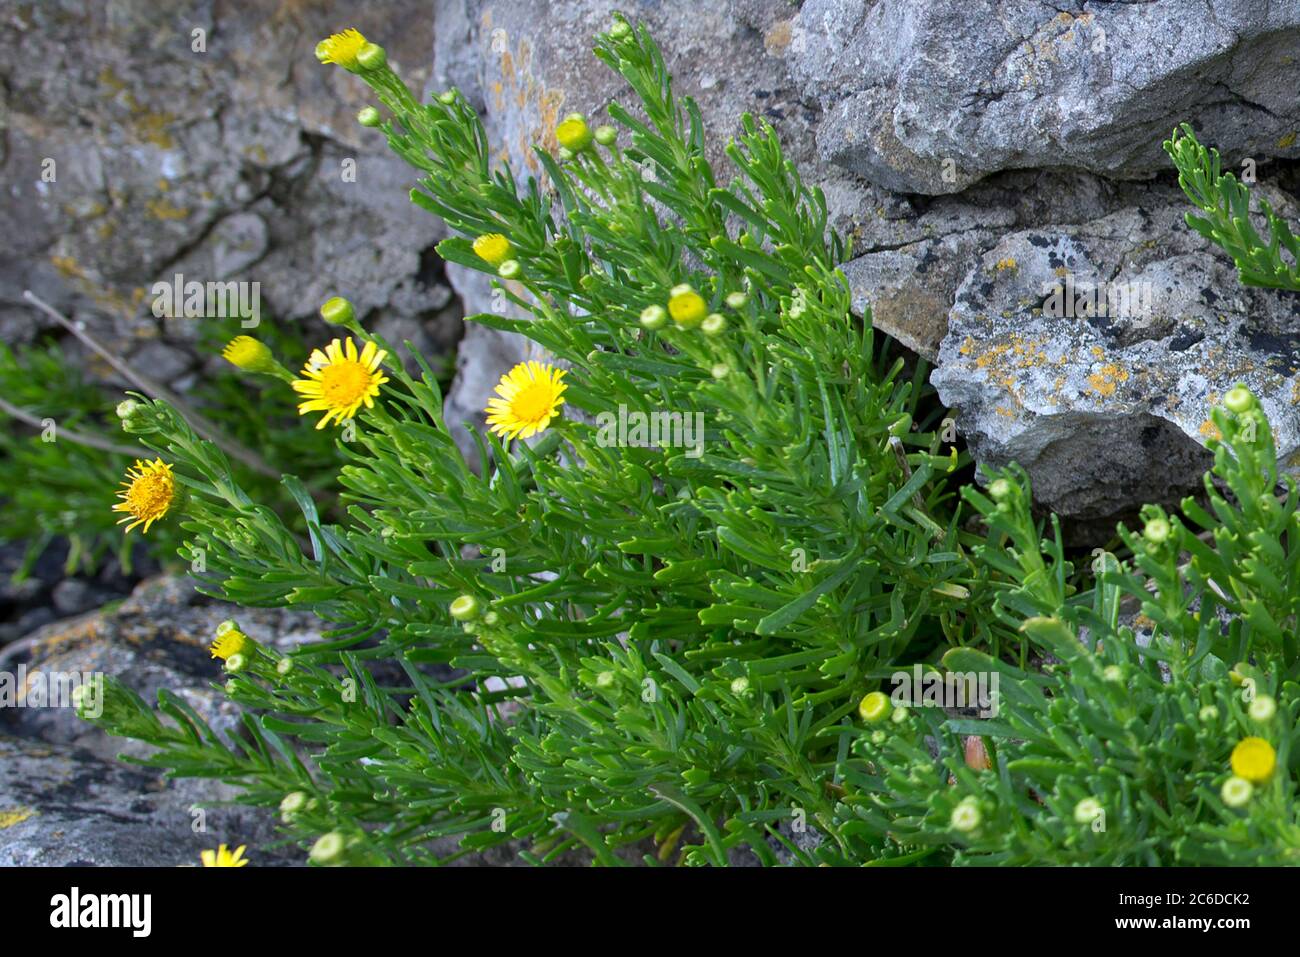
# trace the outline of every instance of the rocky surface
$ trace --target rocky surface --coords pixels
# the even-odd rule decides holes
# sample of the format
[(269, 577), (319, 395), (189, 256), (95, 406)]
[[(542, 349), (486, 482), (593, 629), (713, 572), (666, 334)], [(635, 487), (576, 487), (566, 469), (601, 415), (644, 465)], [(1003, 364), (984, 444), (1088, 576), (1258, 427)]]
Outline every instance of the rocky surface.
[[(154, 318), (155, 282), (257, 282), (263, 321), (304, 322), (332, 294), (350, 297), (362, 316), (386, 322), (436, 354), (450, 355), (461, 333), (460, 313), (431, 248), (445, 234), (440, 223), (409, 205), (410, 169), (354, 121), (368, 91), (341, 71), (320, 66), (311, 52), (318, 39), (350, 23), (385, 39), (391, 58), (418, 90), (428, 76), (434, 11), (424, 0), (405, 0), (353, 10), (330, 4), (287, 4), (266, 0), (229, 4), (192, 0), (161, 6), (148, 0), (105, 3), (51, 2), (7, 4), (0, 18), (0, 42), (9, 53), (0, 67), (0, 112), (5, 116), (0, 171), (9, 193), (0, 208), (0, 341), (30, 342), (45, 320), (19, 299), (24, 288), (36, 291), (154, 378), (183, 389), (192, 382), (202, 359), (193, 343), (204, 318)], [(114, 379), (98, 361), (86, 362), (92, 373)], [(326, 326), (309, 327), (308, 339), (324, 338)]]
[[(146, 756), (148, 746), (110, 737), (81, 719), (68, 706), (31, 706), (25, 697), (19, 706), (0, 709), (0, 864), (184, 865), (197, 863), (200, 850), (224, 844), (248, 844), (258, 864), (299, 861), (299, 853), (274, 848), (274, 823), (269, 812), (220, 803), (235, 792), (217, 782), (197, 779), (165, 780), (154, 770), (121, 763), (117, 755)], [(206, 649), (219, 622), (232, 616), (253, 639), (284, 650), (319, 636), (319, 622), (307, 613), (238, 608), (198, 596), (185, 578), (161, 577), (144, 582), (114, 609), (75, 617), (41, 628), (16, 645), (0, 650), (0, 672), (25, 675), (30, 690), (52, 675), (112, 674), (151, 702), (161, 687), (177, 693), (219, 732), (232, 730), (239, 714), (217, 685), (222, 672)]]
[[(1226, 259), (1178, 221), (1185, 206), (1159, 144), (1180, 121), (1190, 121), (1234, 170), (1251, 160), (1266, 193), (1290, 209), (1300, 171), (1300, 6), (1256, 0), (1048, 3), (1037, 0), (804, 0), (729, 0), (709, 5), (673, 0), (632, 9), (659, 39), (678, 91), (699, 99), (715, 158), (745, 110), (769, 118), (807, 179), (826, 190), (834, 225), (853, 238), (855, 255), (845, 266), (859, 308), (872, 307), (876, 325), (939, 366), (934, 379), (976, 455), (991, 463), (1024, 457), (1043, 503), (1098, 528), (1147, 499), (1175, 499), (1198, 480), (1205, 407), (1234, 374), (1260, 388), (1284, 443), (1298, 428), (1289, 394), (1291, 337), (1300, 334), (1294, 301), (1278, 293), (1241, 291)], [(449, 357), (460, 334), (459, 314), (493, 309), (491, 288), (481, 275), (441, 266), (431, 251), (443, 228), (405, 200), (413, 174), (352, 118), (367, 92), (352, 76), (316, 66), (310, 50), (317, 37), (351, 22), (382, 42), (415, 88), (459, 87), (483, 112), (490, 139), (521, 176), (538, 173), (531, 146), (553, 147), (554, 120), (575, 109), (603, 120), (610, 100), (630, 95), (589, 52), (591, 34), (607, 26), (614, 5), (583, 0), (401, 0), (358, 10), (257, 0), (234, 6), (188, 0), (161, 13), (144, 0), (102, 6), (65, 1), (12, 5), (0, 25), (0, 38), (14, 54), (0, 72), (8, 128), (0, 161), (11, 188), (0, 226), (0, 337), (19, 342), (32, 335), (33, 313), (15, 306), (16, 291), (29, 284), (171, 381), (184, 385), (196, 372), (192, 321), (155, 321), (145, 301), (152, 281), (173, 274), (258, 280), (266, 312), (286, 321), (306, 319), (327, 294), (344, 293), (390, 338), (411, 338), (436, 357)], [(1141, 280), (1164, 286), (1153, 323), (1141, 328), (1073, 322), (1044, 325), (1036, 310), (1044, 280), (1096, 281), (1089, 269), (1113, 270), (1127, 240), (1112, 229), (1136, 236)], [(472, 326), (460, 348), (447, 419), (476, 421), (497, 379), (529, 346)], [(1050, 376), (1025, 365), (987, 374), (1013, 336), (1042, 344), (1059, 368)], [(1034, 251), (1083, 244), (1087, 256), (1043, 274)], [(1128, 371), (1105, 396), (1089, 385), (1110, 364)], [(57, 181), (41, 181), (44, 159), (58, 163)], [(194, 29), (206, 29), (207, 51), (193, 51)], [(341, 175), (346, 160), (356, 159), (356, 182)], [(1012, 258), (1020, 269), (989, 270)]]

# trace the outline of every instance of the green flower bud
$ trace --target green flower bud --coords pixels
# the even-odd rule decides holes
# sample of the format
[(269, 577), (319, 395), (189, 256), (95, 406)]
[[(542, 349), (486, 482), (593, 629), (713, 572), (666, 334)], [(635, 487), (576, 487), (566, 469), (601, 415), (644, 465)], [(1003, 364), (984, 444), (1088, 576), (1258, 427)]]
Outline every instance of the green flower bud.
[(702, 332), (706, 335), (712, 337), (717, 336), (725, 332), (727, 324), (725, 317), (718, 313), (710, 313), (703, 321), (700, 327)]
[(1101, 804), (1095, 798), (1090, 797), (1080, 800), (1076, 805), (1074, 811), (1074, 820), (1080, 824), (1089, 824), (1100, 815), (1104, 813)]
[(748, 298), (746, 293), (741, 291), (736, 291), (728, 294), (725, 298), (726, 305), (733, 310), (738, 310), (744, 307)]
[(295, 663), (293, 659), (289, 657), (284, 657), (277, 662), (276, 667), (277, 674), (282, 677), (288, 676), (295, 669)]
[(668, 317), (667, 311), (664, 307), (657, 305), (651, 305), (643, 310), (640, 316), (640, 324), (645, 328), (649, 330), (656, 330), (661, 328), (667, 323)]
[(469, 594), (463, 594), (455, 599), (451, 604), (449, 610), (452, 617), (458, 621), (465, 622), (472, 621), (478, 617), (480, 608), (477, 598)]
[(281, 818), (284, 823), (290, 823), (293, 817), (306, 808), (309, 796), (303, 791), (296, 791), (288, 794), (281, 801), (279, 807)]
[(613, 39), (623, 39), (630, 35), (631, 31), (630, 25), (620, 17), (615, 19), (609, 30), (609, 36)]
[(995, 502), (1002, 502), (1007, 500), (1011, 496), (1013, 489), (1012, 483), (1005, 479), (1000, 478), (993, 481), (989, 486), (989, 493)]
[(716, 380), (720, 380), (726, 378), (730, 373), (730, 367), (725, 363), (716, 363), (711, 367), (710, 374)]
[(445, 105), (451, 105), (456, 101), (457, 95), (456, 90), (452, 89), (439, 94), (437, 98), (439, 102)]
[(950, 825), (952, 829), (962, 833), (969, 833), (975, 831), (980, 825), (982, 816), (977, 804), (973, 798), (966, 798), (958, 804), (951, 814)]
[(749, 678), (745, 676), (739, 676), (730, 682), (730, 690), (732, 694), (741, 697), (746, 696), (751, 691), (751, 684)]
[(1143, 531), (1143, 536), (1147, 542), (1153, 545), (1161, 545), (1169, 539), (1171, 532), (1170, 523), (1164, 518), (1157, 516), (1147, 521)]
[(1276, 701), (1272, 696), (1260, 694), (1250, 704), (1248, 710), (1249, 716), (1254, 720), (1261, 723), (1269, 722), (1275, 715), (1277, 711)]
[(1244, 386), (1240, 385), (1228, 391), (1223, 397), (1223, 405), (1234, 414), (1241, 414), (1253, 408), (1255, 404), (1255, 396)]
[(248, 662), (243, 654), (231, 654), (225, 661), (224, 667), (226, 672), (230, 674), (238, 674), (246, 669)]
[(864, 696), (859, 703), (858, 712), (862, 720), (868, 723), (877, 723), (889, 717), (893, 709), (889, 697), (881, 691), (873, 691)]
[(606, 670), (596, 674), (595, 683), (598, 688), (605, 689), (609, 689), (614, 686), (616, 678), (614, 672)]
[(360, 110), (357, 115), (357, 120), (359, 124), (365, 127), (378, 127), (382, 121), (382, 117), (379, 111), (375, 107), (367, 106)]
[(1123, 669), (1117, 665), (1109, 665), (1102, 671), (1103, 680), (1116, 683), (1122, 682), (1124, 677)]
[(518, 278), (522, 273), (522, 267), (518, 260), (510, 259), (502, 263), (498, 268), (498, 274), (501, 278), (509, 280)]
[(314, 863), (320, 865), (333, 865), (341, 863), (345, 849), (345, 842), (341, 833), (333, 831), (319, 837), (309, 852), (309, 859)]
[(595, 128), (594, 135), (596, 142), (605, 147), (611, 147), (616, 143), (618, 135), (617, 129), (610, 125), (602, 125)]
[(1219, 710), (1213, 705), (1207, 705), (1200, 709), (1198, 716), (1199, 720), (1203, 723), (1211, 723), (1216, 721), (1219, 716)]
[(1229, 777), (1222, 786), (1221, 797), (1225, 805), (1232, 808), (1240, 808), (1249, 803), (1253, 795), (1254, 788), (1250, 781), (1235, 775)]
[(355, 314), (352, 304), (346, 299), (341, 297), (332, 297), (320, 307), (320, 314), (327, 323), (338, 325), (344, 325), (352, 322)]
[(901, 724), (905, 722), (910, 715), (910, 708), (901, 705), (893, 711), (890, 717), (891, 721), (896, 724)]

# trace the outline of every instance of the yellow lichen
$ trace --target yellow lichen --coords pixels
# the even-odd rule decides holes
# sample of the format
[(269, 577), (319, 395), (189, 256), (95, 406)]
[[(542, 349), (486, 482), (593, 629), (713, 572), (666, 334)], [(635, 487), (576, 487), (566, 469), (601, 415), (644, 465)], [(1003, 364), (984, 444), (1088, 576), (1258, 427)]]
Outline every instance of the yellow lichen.
[(16, 809), (4, 810), (0, 810), (0, 830), (4, 830), (17, 825), (30, 818), (36, 813), (34, 809), (25, 807), (14, 808)]

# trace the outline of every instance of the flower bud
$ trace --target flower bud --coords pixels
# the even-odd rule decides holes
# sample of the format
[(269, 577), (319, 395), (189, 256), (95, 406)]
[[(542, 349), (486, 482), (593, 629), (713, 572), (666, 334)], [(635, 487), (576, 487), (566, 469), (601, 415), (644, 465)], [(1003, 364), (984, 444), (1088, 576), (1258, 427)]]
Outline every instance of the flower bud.
[(1250, 704), (1248, 710), (1249, 716), (1257, 722), (1264, 723), (1270, 721), (1275, 715), (1277, 711), (1276, 701), (1272, 696), (1260, 694)]
[(721, 380), (727, 377), (730, 373), (730, 367), (725, 363), (716, 363), (711, 367), (710, 372), (711, 376), (716, 380)]
[(594, 135), (596, 142), (605, 147), (612, 147), (617, 141), (618, 132), (616, 128), (610, 125), (601, 125), (596, 128)]
[(748, 298), (746, 293), (742, 291), (737, 291), (728, 294), (725, 298), (726, 305), (733, 310), (738, 310), (744, 307), (747, 302)]
[(1147, 521), (1144, 528), (1143, 535), (1147, 542), (1153, 545), (1161, 545), (1169, 539), (1171, 532), (1170, 523), (1164, 518), (1157, 516)]
[(279, 676), (284, 677), (290, 674), (295, 669), (295, 663), (293, 659), (289, 657), (284, 657), (279, 660), (276, 665), (276, 671)]
[(1123, 669), (1118, 665), (1109, 665), (1103, 669), (1102, 676), (1105, 681), (1113, 683), (1118, 683), (1123, 681), (1124, 677)]
[(1254, 788), (1250, 781), (1235, 775), (1229, 777), (1224, 783), (1221, 790), (1221, 797), (1225, 805), (1232, 808), (1240, 808), (1249, 803), (1253, 795)]
[(317, 839), (309, 853), (309, 859), (314, 863), (320, 865), (335, 865), (342, 862), (345, 846), (343, 835), (336, 831), (331, 831)]
[(455, 90), (451, 89), (440, 94), (437, 98), (439, 102), (445, 105), (451, 105), (456, 101), (457, 95)]
[(344, 325), (352, 322), (355, 315), (352, 304), (346, 299), (341, 297), (332, 297), (320, 307), (320, 314), (327, 323), (338, 325)]
[(614, 672), (606, 670), (597, 674), (595, 680), (596, 687), (603, 689), (609, 689), (614, 686), (616, 678)]
[(1013, 488), (1010, 482), (1005, 479), (1000, 478), (993, 481), (989, 486), (989, 493), (995, 502), (1002, 502), (1007, 500), (1012, 493)]
[(698, 327), (708, 313), (707, 302), (688, 284), (680, 284), (671, 290), (668, 305), (668, 311), (676, 325), (684, 330)]
[(270, 349), (263, 342), (246, 335), (242, 335), (234, 338), (223, 348), (222, 357), (242, 371), (265, 374), (274, 372), (278, 365)]
[(248, 664), (246, 657), (242, 654), (237, 653), (229, 656), (225, 661), (224, 667), (226, 672), (230, 674), (237, 674), (245, 670)]
[(1253, 408), (1256, 400), (1250, 390), (1243, 386), (1239, 385), (1228, 391), (1223, 397), (1223, 405), (1234, 414), (1241, 414)]
[(279, 807), (281, 819), (285, 824), (290, 823), (294, 816), (306, 808), (309, 796), (303, 791), (296, 791), (288, 794), (281, 801)]
[(1211, 723), (1216, 721), (1219, 716), (1219, 710), (1213, 705), (1207, 705), (1200, 709), (1198, 716), (1199, 720), (1203, 723)]
[(701, 330), (706, 336), (715, 337), (726, 331), (727, 325), (727, 321), (725, 317), (718, 313), (711, 313), (705, 318), (701, 324)]
[(1270, 778), (1276, 768), (1276, 752), (1268, 741), (1258, 737), (1247, 737), (1238, 742), (1231, 753), (1230, 764), (1235, 775), (1255, 784), (1262, 783)]
[(382, 117), (379, 111), (370, 105), (360, 110), (357, 115), (357, 120), (359, 124), (365, 127), (378, 127), (382, 121)]
[(451, 604), (449, 610), (452, 617), (457, 621), (466, 622), (472, 621), (478, 617), (480, 609), (479, 602), (475, 596), (468, 594), (463, 594), (455, 599)]
[(950, 820), (950, 825), (953, 830), (964, 833), (970, 833), (977, 829), (981, 822), (982, 816), (974, 798), (965, 798), (953, 810)]
[(889, 717), (892, 707), (889, 697), (880, 691), (873, 691), (864, 696), (859, 703), (858, 712), (862, 720), (868, 723), (877, 723)]
[(522, 273), (522, 266), (517, 260), (509, 259), (502, 263), (498, 269), (498, 274), (501, 278), (509, 280), (518, 278)]
[(609, 30), (609, 36), (613, 39), (623, 39), (630, 35), (631, 31), (630, 25), (620, 17), (615, 19)]
[(556, 138), (560, 146), (575, 154), (587, 148), (593, 140), (593, 134), (583, 115), (579, 113), (571, 113), (558, 124), (555, 130)]
[(656, 330), (661, 328), (666, 324), (668, 317), (667, 311), (662, 306), (656, 305), (651, 305), (643, 310), (640, 316), (640, 324), (645, 328), (649, 330)]
[(1077, 824), (1089, 824), (1104, 812), (1101, 804), (1095, 798), (1089, 797), (1081, 800), (1076, 804), (1073, 816)]

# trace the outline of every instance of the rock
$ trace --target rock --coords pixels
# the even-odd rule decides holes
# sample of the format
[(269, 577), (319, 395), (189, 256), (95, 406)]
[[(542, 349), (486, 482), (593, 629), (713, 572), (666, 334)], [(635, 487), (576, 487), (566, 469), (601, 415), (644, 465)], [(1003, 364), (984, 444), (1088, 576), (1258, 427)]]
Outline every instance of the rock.
[[(159, 772), (120, 763), (117, 754), (145, 756), (152, 750), (145, 744), (110, 737), (77, 717), (65, 700), (34, 706), (24, 694), (21, 706), (0, 710), (0, 865), (52, 865), (87, 864), (114, 866), (198, 864), (200, 851), (222, 843), (250, 845), (248, 854), (257, 865), (297, 862), (302, 856), (292, 849), (272, 849), (276, 831), (269, 811), (222, 804), (237, 794), (234, 788), (205, 779), (164, 780)], [(52, 624), (31, 636), (23, 654), (0, 655), (0, 670), (26, 677), (25, 693), (57, 676), (64, 680), (99, 673), (114, 675), (151, 702), (161, 687), (176, 692), (220, 733), (231, 733), (239, 714), (217, 686), (222, 672), (205, 649), (219, 621), (233, 616), (254, 640), (282, 649), (317, 637), (319, 625), (311, 615), (292, 611), (239, 609), (199, 597), (184, 578), (165, 577), (148, 580), (112, 611), (92, 613)]]
[[(1243, 382), (1259, 396), (1273, 426), (1280, 458), (1291, 471), (1300, 466), (1300, 294), (1240, 287), (1232, 261), (1183, 225), (1183, 204), (1129, 209), (1081, 225), (1019, 231), (1006, 236), (969, 271), (958, 292), (932, 380), (981, 462), (995, 466), (1014, 460), (1029, 470), (1037, 500), (1067, 517), (1088, 520), (1107, 519), (1149, 501), (1173, 501), (1197, 487), (1210, 459), (1201, 446), (1215, 431), (1209, 412), (1227, 390)], [(1262, 188), (1275, 207), (1293, 219), (1297, 203), (1276, 188)]]
[[(79, 318), (121, 355), (146, 342), (179, 349), (193, 366), (199, 319), (158, 320), (151, 311), (154, 283), (182, 275), (186, 281), (258, 283), (265, 314), (285, 322), (306, 320), (331, 295), (349, 296), (363, 320), (385, 316), (422, 321), (432, 307), (407, 293), (444, 227), (406, 199), (416, 173), (389, 150), (379, 132), (360, 128), (354, 114), (371, 96), (364, 84), (344, 71), (319, 65), (311, 52), (316, 42), (348, 21), (385, 44), (390, 58), (418, 91), (428, 77), (434, 10), (421, 0), (399, 0), (367, 11), (256, 0), (227, 9), (206, 0), (188, 0), (162, 8), (146, 0), (126, 0), (109, 6), (72, 2), (20, 5), (0, 22), (0, 41), (11, 54), (0, 68), (6, 135), (0, 166), (8, 192), (0, 211), (0, 333), (8, 342), (26, 342), (49, 323), (18, 303), (26, 287)], [(91, 373), (112, 380), (100, 363), (86, 362)], [(436, 344), (447, 350), (445, 331)]]
[(98, 589), (81, 579), (72, 578), (61, 581), (53, 588), (51, 598), (55, 612), (60, 616), (65, 617), (76, 615), (97, 607), (112, 594)]
[(205, 781), (163, 782), (155, 772), (99, 757), (76, 747), (46, 744), (0, 734), (0, 866), (180, 866), (200, 864), (200, 852), (225, 843), (232, 847), (249, 844), (247, 855), (255, 865), (283, 864), (290, 860), (283, 850), (266, 849), (273, 836), (269, 815), (254, 809), (232, 806), (198, 809), (196, 801), (214, 799), (219, 789)]
[(1211, 10), (1187, 1), (1097, 4), (1078, 14), (1045, 3), (941, 0), (870, 3), (865, 0), (807, 0), (794, 20), (788, 52), (791, 73), (826, 112), (816, 135), (821, 156), (894, 191), (933, 194), (958, 192), (986, 175), (1001, 170), (1069, 166), (1116, 177), (1146, 177), (1167, 167), (1159, 144), (1180, 121), (1190, 121), (1228, 156), (1299, 157), (1300, 104), (1292, 93), (1300, 84), (1300, 59), (1292, 55), (1300, 39), (1300, 7), (1253, 0), (1216, 3)]

